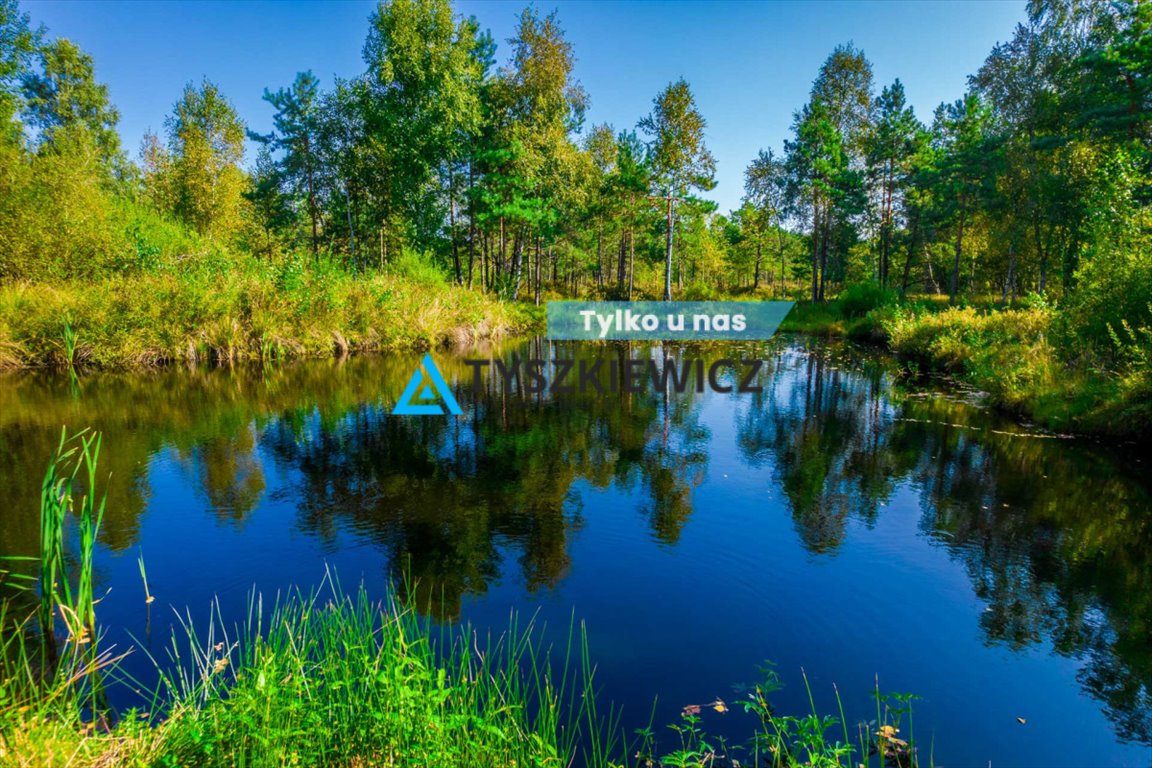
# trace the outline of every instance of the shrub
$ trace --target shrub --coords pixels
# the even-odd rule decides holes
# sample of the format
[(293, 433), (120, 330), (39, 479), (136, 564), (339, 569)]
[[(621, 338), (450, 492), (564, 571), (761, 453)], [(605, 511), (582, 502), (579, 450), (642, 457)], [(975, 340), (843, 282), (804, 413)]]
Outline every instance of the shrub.
[(841, 293), (836, 302), (841, 312), (848, 318), (862, 317), (871, 311), (894, 302), (896, 297), (896, 293), (881, 288), (877, 283), (865, 283), (850, 285)]
[(431, 255), (415, 251), (405, 247), (398, 258), (389, 264), (388, 271), (392, 276), (415, 284), (433, 286), (442, 286), (448, 283), (446, 273), (435, 264)]
[(717, 301), (723, 298), (721, 292), (717, 286), (700, 283), (693, 283), (686, 287), (683, 293), (683, 300), (688, 301)]

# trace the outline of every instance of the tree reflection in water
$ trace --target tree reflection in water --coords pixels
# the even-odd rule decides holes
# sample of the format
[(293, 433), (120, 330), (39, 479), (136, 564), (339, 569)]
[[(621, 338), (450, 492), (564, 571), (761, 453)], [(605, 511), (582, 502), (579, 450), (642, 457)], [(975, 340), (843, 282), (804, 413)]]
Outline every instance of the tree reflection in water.
[[(538, 339), (517, 350), (522, 357), (586, 356), (767, 357), (761, 394), (617, 393), (551, 396), (504, 388), (493, 378), (482, 395), (470, 393), (471, 370), (449, 354), (436, 357), (466, 411), (461, 419), (388, 416), (415, 363), (409, 356), (319, 361), (270, 368), (85, 376), (75, 398), (64, 379), (30, 374), (6, 376), (0, 390), (0, 443), (8, 505), (0, 515), (0, 554), (33, 554), (38, 533), (34, 510), (42, 471), (62, 424), (101, 429), (108, 447), (100, 468), (112, 476), (102, 542), (115, 552), (137, 544), (142, 514), (165, 499), (151, 498), (149, 471), (156, 461), (173, 461), (223, 527), (241, 526), (269, 493), (272, 466), (291, 480), (290, 488), (276, 491), (296, 505), (299, 528), (335, 548), (340, 531), (359, 537), (387, 551), (393, 578), (406, 574), (418, 588), (417, 602), (438, 617), (457, 616), (465, 595), (482, 595), (515, 564), (529, 591), (550, 589), (564, 579), (583, 519), (582, 488), (623, 490), (635, 503), (656, 543), (674, 548), (692, 514), (693, 492), (706, 478), (716, 416), (703, 413), (710, 402), (732, 418), (741, 462), (770, 470), (805, 549), (820, 558), (842, 549), (850, 521), (875, 525), (898, 489), (911, 489), (920, 501), (920, 531), (963, 565), (975, 593), (987, 606), (979, 620), (986, 642), (1019, 650), (1044, 642), (1081, 662), (1080, 682), (1105, 708), (1120, 737), (1152, 745), (1152, 497), (1135, 460), (1084, 442), (1035, 437), (964, 400), (894, 385), (888, 362), (841, 345), (780, 340), (749, 350), (585, 344), (554, 346)], [(498, 347), (484, 354), (504, 357), (512, 350)]]

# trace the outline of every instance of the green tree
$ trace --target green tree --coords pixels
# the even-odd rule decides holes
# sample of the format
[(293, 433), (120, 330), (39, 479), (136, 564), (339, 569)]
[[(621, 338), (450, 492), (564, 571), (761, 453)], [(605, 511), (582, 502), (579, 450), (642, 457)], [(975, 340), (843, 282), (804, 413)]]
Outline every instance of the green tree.
[[(760, 230), (771, 229), (775, 232), (779, 266), (780, 290), (782, 296), (786, 291), (786, 235), (784, 226), (788, 211), (788, 167), (786, 159), (769, 150), (762, 150), (745, 171), (745, 200), (753, 205), (760, 215)], [(754, 288), (758, 288), (760, 271), (760, 246), (758, 238)]]
[(807, 209), (811, 217), (811, 301), (822, 301), (824, 297), (835, 204), (842, 177), (848, 172), (847, 159), (843, 150), (842, 138), (822, 101), (814, 100), (796, 115), (793, 128), (794, 139), (785, 143), (789, 173), (789, 190), (795, 206)]
[(37, 37), (31, 31), (27, 14), (20, 12), (17, 0), (0, 0), (0, 138), (14, 139), (19, 136), (20, 129), (14, 122), (22, 106), (21, 89), (22, 81), (29, 71)]
[(610, 125), (604, 124), (593, 127), (586, 138), (584, 147), (590, 159), (593, 173), (590, 193), (589, 210), (595, 222), (596, 240), (596, 260), (595, 275), (598, 287), (604, 287), (606, 270), (604, 256), (605, 228), (607, 221), (612, 217), (618, 202), (615, 196), (612, 181), (615, 175), (618, 150), (615, 132)]
[(634, 287), (636, 235), (644, 227), (645, 217), (650, 211), (648, 203), (648, 194), (651, 187), (651, 175), (646, 148), (633, 131), (624, 131), (616, 136), (616, 159), (614, 171), (610, 179), (611, 194), (620, 207), (621, 223), (621, 236), (618, 252), (617, 275), (617, 291), (631, 301)]
[(1083, 106), (1078, 122), (1104, 137), (1141, 142), (1146, 152), (1152, 148), (1152, 5), (1135, 0), (1124, 0), (1115, 4), (1121, 28), (1106, 44), (1089, 49), (1078, 61), (1086, 70), (1081, 97)]
[(822, 104), (828, 119), (841, 137), (843, 150), (851, 162), (857, 161), (863, 156), (872, 121), (873, 74), (871, 65), (863, 51), (849, 43), (837, 46), (824, 62), (812, 87), (811, 100)]
[(255, 254), (261, 254), (270, 259), (278, 252), (283, 244), (282, 233), (290, 228), (297, 218), (292, 196), (284, 191), (287, 185), (282, 175), (283, 171), (282, 165), (273, 157), (270, 147), (263, 144), (259, 149), (252, 175), (250, 188), (244, 193), (254, 213), (254, 221), (246, 243), (247, 248)]
[(403, 243), (409, 235), (428, 243), (439, 230), (445, 217), (434, 182), (439, 168), (465, 154), (466, 137), (475, 131), (481, 118), (480, 88), (486, 68), (482, 57), (476, 54), (485, 47), (475, 20), (455, 18), (449, 0), (391, 0), (380, 4), (371, 19), (369, 35), (362, 52), (368, 70), (361, 80), (358, 103), (364, 130), (365, 193), (383, 236)]
[(907, 105), (902, 83), (897, 78), (892, 85), (883, 89), (876, 101), (875, 123), (869, 137), (866, 153), (870, 179), (878, 191), (880, 220), (879, 235), (879, 253), (877, 276), (882, 287), (888, 287), (892, 245), (895, 232), (899, 223), (899, 210), (917, 147), (916, 143), (923, 130), (911, 107)]
[(515, 37), (508, 41), (512, 48), (511, 62), (500, 71), (488, 94), (489, 121), (483, 160), (484, 188), (479, 195), (484, 201), (483, 220), (497, 238), (492, 253), (498, 289), (510, 296), (518, 296), (525, 264), (533, 251), (536, 282), (542, 281), (542, 254), (560, 233), (561, 211), (583, 196), (590, 167), (570, 136), (581, 128), (588, 96), (573, 75), (575, 57), (554, 13), (541, 18), (534, 9), (526, 9), (520, 16)]
[(92, 58), (67, 39), (56, 39), (39, 46), (37, 51), (41, 70), (27, 73), (23, 83), (25, 102), (24, 112), (27, 124), (37, 130), (40, 147), (63, 150), (67, 144), (89, 141), (94, 145), (100, 161), (106, 169), (123, 168), (124, 160), (116, 127), (119, 119), (118, 111), (110, 105), (107, 86), (96, 82)]
[(217, 237), (230, 237), (240, 230), (247, 179), (241, 167), (244, 151), (245, 127), (233, 107), (214, 84), (206, 80), (199, 86), (189, 84), (166, 122), (171, 178), (156, 180), (170, 186), (174, 214), (199, 233)]
[(954, 254), (949, 283), (950, 300), (955, 304), (959, 290), (959, 280), (965, 230), (981, 202), (986, 198), (992, 160), (989, 153), (991, 148), (987, 131), (990, 114), (987, 107), (977, 94), (972, 92), (953, 103), (940, 105), (935, 112), (934, 133), (936, 142), (940, 150), (938, 182), (941, 186), (940, 199), (942, 217), (952, 226), (954, 242)]
[(675, 203), (693, 189), (705, 191), (715, 187), (715, 159), (704, 144), (705, 119), (697, 107), (689, 86), (683, 78), (670, 84), (655, 98), (651, 113), (639, 123), (639, 129), (648, 136), (654, 196), (663, 198), (666, 203), (666, 234), (664, 300), (671, 301), (673, 261), (673, 242)]
[[(273, 93), (265, 90), (264, 99), (277, 110), (273, 118), (274, 131), (266, 136), (249, 132), (250, 137), (271, 151), (262, 157), (266, 172), (260, 175), (263, 199), (277, 212), (273, 220), (280, 226), (288, 222), (281, 207), (279, 198), (286, 194), (302, 202), (310, 227), (310, 245), (314, 260), (317, 256), (321, 213), (320, 163), (318, 143), (320, 98), (319, 93), (319, 80), (309, 71), (298, 74), (292, 86)], [(272, 155), (271, 149), (280, 152), (278, 159)], [(278, 189), (267, 186), (274, 183)]]

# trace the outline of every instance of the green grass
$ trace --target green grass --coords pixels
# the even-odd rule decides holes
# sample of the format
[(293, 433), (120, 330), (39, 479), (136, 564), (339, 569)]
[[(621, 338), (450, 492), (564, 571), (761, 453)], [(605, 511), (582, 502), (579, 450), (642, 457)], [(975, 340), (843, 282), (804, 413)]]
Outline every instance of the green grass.
[[(245, 619), (230, 628), (217, 606), (206, 626), (183, 614), (165, 654), (153, 659), (160, 679), (143, 708), (112, 712), (103, 693), (114, 684), (142, 688), (122, 672), (119, 658), (102, 649), (93, 596), (93, 556), (104, 501), (96, 501), (100, 435), (86, 432), (62, 437), (44, 478), (39, 605), (23, 616), (17, 599), (0, 600), (0, 764), (41, 768), (53, 766), (348, 766), (501, 766), (606, 768), (672, 766), (715, 768), (729, 757), (778, 768), (915, 765), (909, 696), (885, 697), (875, 691), (876, 720), (850, 727), (837, 690), (837, 716), (819, 715), (805, 677), (811, 713), (799, 716), (779, 715), (768, 701), (781, 684), (773, 670), (740, 702), (684, 706), (680, 721), (658, 733), (650, 725), (625, 739), (617, 712), (598, 701), (594, 668), (584, 627), (571, 625), (560, 646), (545, 645), (541, 628), (512, 619), (506, 631), (495, 637), (464, 626), (432, 624), (411, 605), (370, 599), (363, 586), (349, 595), (330, 572), (313, 591), (292, 590), (268, 603), (253, 593)], [(750, 738), (735, 747), (709, 736), (702, 725), (702, 711), (728, 712), (742, 709)], [(69, 520), (76, 516), (75, 590), (65, 567)], [(77, 501), (73, 481), (83, 479), (85, 494)], [(900, 733), (906, 715), (909, 734)]]

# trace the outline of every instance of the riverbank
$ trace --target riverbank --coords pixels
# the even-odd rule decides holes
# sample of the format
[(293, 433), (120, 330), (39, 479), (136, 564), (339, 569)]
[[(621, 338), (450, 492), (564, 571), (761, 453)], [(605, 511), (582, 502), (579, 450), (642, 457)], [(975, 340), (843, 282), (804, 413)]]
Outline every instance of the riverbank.
[(535, 307), (498, 300), (490, 295), (447, 284), (440, 278), (418, 279), (402, 274), (356, 274), (337, 269), (225, 265), (215, 269), (202, 265), (186, 273), (166, 272), (53, 283), (17, 283), (0, 286), (0, 369), (84, 366), (107, 369), (148, 367), (169, 363), (221, 363), (460, 345), (524, 332), (537, 326)]
[[(439, 273), (403, 267), (387, 273), (355, 274), (339, 268), (288, 261), (279, 265), (230, 261), (200, 262), (192, 269), (51, 284), (19, 283), (0, 286), (0, 369), (61, 368), (141, 369), (170, 363), (211, 364), (459, 346), (543, 329), (542, 310), (528, 303), (503, 301), (485, 293), (448, 284)], [(872, 289), (858, 287), (827, 303), (798, 302), (779, 330), (845, 338), (880, 345), (898, 357), (908, 374), (944, 373), (987, 393), (993, 406), (1052, 430), (1139, 439), (1152, 435), (1152, 356), (1147, 329), (1121, 328), (1109, 355), (1079, 347), (1062, 326), (1058, 312), (1043, 306), (1002, 310), (992, 304), (952, 307), (938, 299), (898, 302)]]
[(1079, 345), (1064, 326), (1059, 312), (1044, 306), (1004, 309), (991, 305), (951, 307), (939, 300), (897, 302), (850, 291), (845, 297), (820, 304), (799, 302), (781, 327), (781, 331), (843, 337), (880, 346), (895, 355), (908, 375), (945, 374), (986, 393), (992, 406), (1051, 430), (1145, 441), (1152, 433), (1152, 370), (1148, 329), (1121, 328), (1113, 339), (1113, 349), (1104, 352)]

